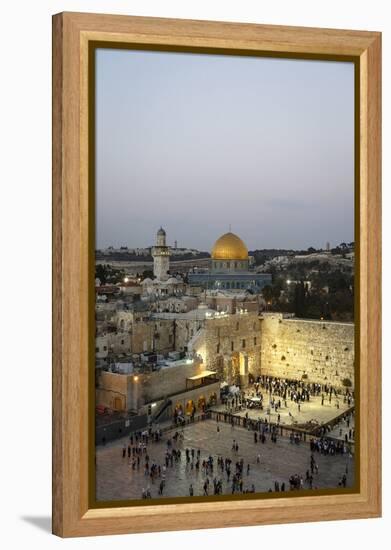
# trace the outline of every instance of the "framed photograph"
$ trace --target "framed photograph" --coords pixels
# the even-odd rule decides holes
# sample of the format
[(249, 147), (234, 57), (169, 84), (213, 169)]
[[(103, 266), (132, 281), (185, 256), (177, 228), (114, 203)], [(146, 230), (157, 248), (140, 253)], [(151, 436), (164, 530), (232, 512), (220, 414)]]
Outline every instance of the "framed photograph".
[(53, 17), (53, 532), (62, 537), (374, 517), (381, 515), (380, 344), (381, 34), (376, 32), (288, 27), (73, 13), (62, 13)]

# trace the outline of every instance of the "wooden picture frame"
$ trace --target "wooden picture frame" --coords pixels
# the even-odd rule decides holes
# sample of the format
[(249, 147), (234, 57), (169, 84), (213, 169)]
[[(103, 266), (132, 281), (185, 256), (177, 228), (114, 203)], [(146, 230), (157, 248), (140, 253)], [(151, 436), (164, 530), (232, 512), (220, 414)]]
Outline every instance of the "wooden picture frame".
[[(379, 517), (381, 513), (381, 312), (381, 253), (380, 249), (381, 181), (381, 34), (376, 32), (289, 27), (74, 13), (61, 13), (53, 17), (53, 532), (62, 537), (239, 526), (328, 520)], [(92, 296), (91, 287), (92, 260), (90, 236), (94, 215), (90, 206), (93, 195), (88, 157), (91, 152), (88, 93), (90, 44), (107, 42), (129, 43), (140, 48), (192, 51), (225, 52), (232, 51), (254, 55), (308, 58), (336, 58), (353, 60), (356, 65), (356, 93), (359, 135), (356, 146), (359, 189), (356, 199), (357, 234), (359, 246), (355, 256), (360, 276), (356, 302), (359, 332), (356, 344), (356, 356), (360, 366), (359, 421), (360, 444), (358, 461), (360, 481), (357, 491), (341, 494), (249, 499), (114, 507), (90, 507), (89, 488), (92, 482), (89, 461), (89, 438), (91, 434), (90, 350), (94, 348), (94, 337), (89, 329)]]

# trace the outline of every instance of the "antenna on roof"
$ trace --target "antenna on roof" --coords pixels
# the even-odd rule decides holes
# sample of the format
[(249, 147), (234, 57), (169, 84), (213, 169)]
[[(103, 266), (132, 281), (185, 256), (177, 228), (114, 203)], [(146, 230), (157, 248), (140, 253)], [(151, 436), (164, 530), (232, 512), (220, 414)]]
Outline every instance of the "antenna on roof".
[(232, 226), (231, 228), (231, 224), (229, 224), (229, 232), (231, 232)]

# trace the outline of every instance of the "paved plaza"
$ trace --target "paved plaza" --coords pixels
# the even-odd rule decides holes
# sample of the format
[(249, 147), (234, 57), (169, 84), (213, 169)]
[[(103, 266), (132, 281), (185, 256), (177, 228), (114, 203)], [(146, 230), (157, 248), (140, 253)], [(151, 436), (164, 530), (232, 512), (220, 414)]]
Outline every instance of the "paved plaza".
[[(200, 450), (200, 462), (212, 455), (214, 460), (214, 472), (208, 475), (210, 482), (209, 494), (213, 494), (213, 477), (222, 479), (222, 494), (232, 494), (232, 480), (227, 482), (227, 476), (217, 468), (217, 457), (232, 459), (233, 471), (235, 463), (244, 458), (243, 491), (250, 490), (253, 484), (257, 493), (267, 492), (274, 489), (276, 480), (279, 484), (285, 483), (286, 490), (289, 490), (289, 477), (296, 474), (304, 478), (303, 488), (308, 490), (309, 486), (305, 480), (307, 471), (310, 467), (311, 452), (309, 442), (293, 443), (287, 437), (278, 437), (276, 443), (272, 442), (268, 433), (265, 443), (254, 442), (254, 432), (240, 427), (234, 427), (222, 422), (218, 424), (211, 419), (190, 424), (183, 429), (183, 439), (173, 444), (172, 449), (181, 449), (181, 458), (166, 470), (163, 497), (189, 496), (189, 487), (192, 483), (195, 496), (202, 496), (204, 492), (203, 487), (207, 476), (201, 467), (198, 471), (190, 463), (186, 463), (185, 448)], [(156, 478), (153, 484), (149, 475), (144, 474), (145, 455), (149, 454), (149, 463), (164, 464), (168, 441), (176, 431), (165, 432), (160, 442), (149, 442), (146, 453), (142, 455), (139, 468), (132, 469), (131, 460), (122, 457), (123, 446), (129, 443), (129, 438), (123, 438), (96, 449), (97, 499), (106, 501), (117, 500), (141, 499), (143, 489), (149, 488), (152, 498), (160, 498), (158, 492), (161, 478)], [(317, 468), (313, 477), (313, 489), (336, 488), (343, 475), (347, 474), (347, 487), (352, 486), (354, 479), (354, 458), (348, 453), (344, 454), (326, 455), (315, 451), (314, 456)], [(232, 449), (233, 439), (239, 447), (237, 452)], [(260, 462), (256, 459), (260, 454)]]

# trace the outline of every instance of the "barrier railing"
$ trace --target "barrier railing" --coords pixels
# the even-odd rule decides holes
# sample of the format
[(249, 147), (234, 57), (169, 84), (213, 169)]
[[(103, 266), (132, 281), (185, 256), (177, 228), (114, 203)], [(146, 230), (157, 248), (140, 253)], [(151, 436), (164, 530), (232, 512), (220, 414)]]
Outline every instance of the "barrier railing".
[(354, 443), (350, 442), (346, 442), (340, 439), (326, 435), (319, 436), (312, 430), (310, 431), (291, 426), (247, 418), (245, 416), (235, 415), (228, 412), (216, 411), (212, 410), (208, 411), (211, 419), (219, 422), (223, 422), (252, 431), (259, 433), (272, 434), (272, 433), (282, 437), (290, 437), (292, 434), (296, 440), (308, 442), (312, 439), (322, 437), (328, 441), (332, 442), (337, 445), (344, 444), (349, 453), (354, 453)]

